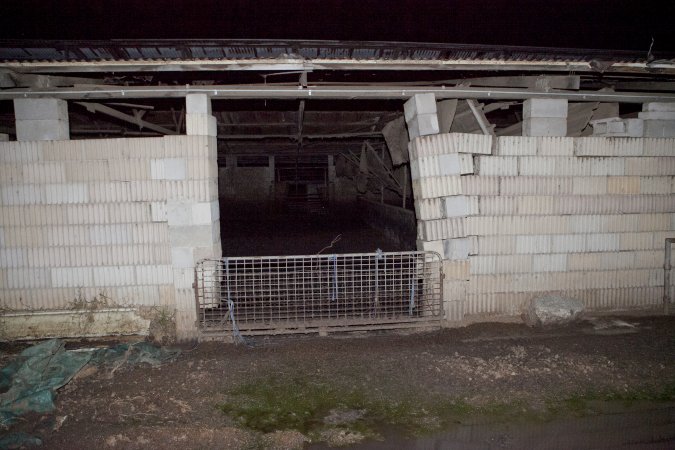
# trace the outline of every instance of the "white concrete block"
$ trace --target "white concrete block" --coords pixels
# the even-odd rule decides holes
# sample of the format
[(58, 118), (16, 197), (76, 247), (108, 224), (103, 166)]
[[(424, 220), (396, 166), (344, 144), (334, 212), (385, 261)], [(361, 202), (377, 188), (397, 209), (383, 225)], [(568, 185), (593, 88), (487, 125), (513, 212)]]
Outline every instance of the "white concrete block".
[(523, 120), (522, 136), (567, 136), (567, 119), (563, 118), (531, 118)]
[(203, 202), (201, 203), (195, 203), (191, 205), (192, 209), (192, 217), (191, 222), (196, 225), (205, 224), (209, 224), (215, 220), (212, 214), (212, 202), (205, 203)]
[(462, 217), (478, 214), (478, 197), (460, 196), (451, 196), (449, 197), (445, 197), (441, 203), (444, 217), (448, 218), (457, 217)]
[(151, 218), (152, 222), (168, 222), (168, 217), (167, 206), (166, 202), (151, 202), (150, 204)]
[(172, 247), (171, 251), (172, 261), (172, 266), (179, 269), (192, 268), (195, 266), (194, 251), (192, 247)]
[(116, 224), (112, 225), (95, 225), (86, 227), (92, 245), (124, 245), (131, 244), (133, 240), (132, 231), (132, 225), (128, 224)]
[(552, 176), (556, 174), (556, 158), (552, 157), (538, 157), (523, 157), (519, 158), (519, 174), (525, 176)]
[(644, 120), (644, 137), (665, 138), (670, 138), (675, 137), (675, 120)]
[(430, 177), (412, 181), (413, 192), (415, 199), (422, 198), (435, 198), (461, 194), (461, 181), (459, 176), (447, 176), (443, 177)]
[(47, 183), (59, 183), (65, 181), (65, 165), (60, 162), (40, 162), (36, 163), (24, 164), (22, 168), (23, 180), (26, 183), (42, 184)]
[(92, 269), (94, 280), (94, 285), (99, 286), (132, 286), (136, 284), (135, 275), (135, 266), (109, 266), (107, 267), (95, 267)]
[(617, 234), (604, 233), (600, 234), (590, 234), (586, 235), (586, 250), (590, 252), (615, 251), (618, 251), (620, 247), (620, 236)]
[(643, 103), (642, 111), (666, 112), (675, 112), (675, 102), (651, 102), (647, 103)]
[(71, 267), (67, 268), (50, 268), (51, 286), (58, 288), (63, 287), (72, 287), (79, 288), (91, 286), (93, 279), (93, 273), (92, 268), (84, 267)]
[(559, 136), (546, 136), (542, 137), (538, 137), (537, 140), (538, 143), (537, 154), (541, 156), (574, 156), (574, 139), (569, 137)]
[(515, 236), (478, 236), (477, 241), (478, 250), (476, 253), (479, 255), (511, 255), (515, 253), (515, 244), (516, 240)]
[(17, 140), (22, 141), (51, 141), (66, 140), (70, 139), (69, 128), (69, 122), (66, 120), (17, 120), (15, 125), (16, 129)]
[(518, 175), (518, 157), (478, 156), (476, 159), (476, 173), (482, 176), (514, 176)]
[(607, 177), (601, 176), (595, 176), (591, 177), (573, 177), (573, 189), (572, 193), (575, 195), (602, 195), (607, 193)]
[(537, 155), (538, 141), (536, 137), (506, 136), (497, 138), (496, 154), (500, 156), (518, 156)]
[(89, 202), (89, 196), (88, 185), (84, 183), (67, 183), (65, 184), (48, 184), (44, 186), (45, 191), (44, 196), (45, 202), (48, 204), (61, 204), (84, 203)]
[(622, 119), (618, 117), (609, 118), (596, 120), (590, 122), (593, 128), (593, 136), (616, 137), (633, 137), (638, 138), (643, 136), (644, 128), (643, 118), (635, 119)]
[(0, 142), (5, 142), (9, 141), (9, 134), (4, 133), (0, 133)]
[(207, 94), (186, 94), (186, 114), (206, 114), (210, 115), (212, 113), (211, 104), (211, 100)]
[(443, 257), (444, 251), (443, 240), (430, 241), (416, 240), (416, 246), (418, 251), (426, 251), (435, 252), (439, 254)]
[(411, 119), (407, 124), (408, 128), (409, 138), (412, 142), (412, 140), (421, 136), (431, 135), (440, 133), (438, 119), (436, 114), (418, 114)]
[(404, 103), (404, 114), (406, 122), (412, 121), (413, 117), (422, 114), (437, 114), (437, 108), (435, 96), (432, 92), (425, 94), (418, 94), (414, 95)]
[(219, 242), (220, 228), (219, 224), (217, 221), (215, 224), (205, 225), (181, 226), (169, 227), (168, 231), (171, 244), (175, 247), (202, 247), (211, 245), (215, 242)]
[(461, 192), (467, 195), (486, 196), (499, 195), (499, 177), (479, 176), (461, 176)]
[(67, 101), (54, 98), (44, 98), (36, 99), (16, 99), (13, 101), (14, 105), (14, 113), (16, 120), (67, 120), (68, 116), (68, 106)]
[(173, 269), (171, 265), (141, 265), (136, 267), (136, 282), (140, 285), (160, 285), (173, 284)]
[(207, 114), (186, 114), (186, 132), (188, 136), (210, 136), (214, 137), (217, 136), (217, 121), (214, 116)]
[(418, 238), (425, 241), (432, 241), (449, 238), (462, 237), (466, 235), (465, 231), (464, 220), (463, 218), (451, 218), (449, 219), (427, 220), (428, 221), (418, 220), (417, 224), (418, 234)]
[(552, 237), (548, 235), (529, 235), (527, 236), (516, 236), (516, 253), (521, 254), (534, 254), (551, 253)]
[(451, 239), (443, 240), (443, 245), (444, 255), (445, 259), (454, 260), (463, 260), (468, 259), (470, 248), (470, 240), (467, 238), (459, 238), (455, 239)]
[(568, 101), (565, 99), (528, 99), (523, 102), (523, 119), (538, 118), (567, 118), (568, 114)]
[(668, 111), (670, 112), (662, 111), (644, 111), (638, 113), (638, 118), (646, 120), (664, 120), (675, 121), (675, 111)]
[(192, 202), (180, 201), (168, 201), (166, 204), (166, 215), (169, 226), (187, 226), (194, 225), (193, 221)]
[(5, 205), (29, 205), (42, 203), (44, 199), (44, 191), (42, 186), (38, 185), (14, 185), (12, 186), (5, 186), (0, 188), (0, 204)]
[(153, 180), (183, 180), (187, 179), (187, 160), (179, 158), (165, 158), (163, 159), (155, 159), (151, 160), (151, 176)]
[(644, 146), (643, 156), (675, 156), (675, 139), (659, 138), (645, 138), (642, 139)]
[(533, 255), (532, 270), (534, 272), (562, 272), (566, 270), (567, 266), (567, 254), (547, 254), (545, 255)]
[(443, 218), (443, 213), (441, 204), (442, 200), (441, 198), (434, 198), (430, 199), (415, 199), (414, 204), (417, 220), (426, 220), (439, 219)]

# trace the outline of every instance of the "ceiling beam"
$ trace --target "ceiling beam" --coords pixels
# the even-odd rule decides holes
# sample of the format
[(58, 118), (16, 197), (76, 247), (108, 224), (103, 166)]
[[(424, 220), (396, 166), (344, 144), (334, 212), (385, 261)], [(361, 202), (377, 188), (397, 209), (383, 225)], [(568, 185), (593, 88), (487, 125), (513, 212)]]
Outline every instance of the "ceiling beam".
[(599, 66), (597, 61), (553, 60), (532, 61), (524, 60), (507, 61), (498, 59), (449, 59), (445, 60), (433, 59), (382, 59), (276, 58), (273, 63), (266, 59), (255, 60), (247, 59), (191, 59), (132, 61), (122, 60), (110, 61), (10, 61), (1, 63), (3, 67), (19, 72), (33, 73), (102, 72), (139, 72), (234, 71), (307, 72), (319, 70), (392, 70), (397, 71), (418, 70), (433, 71), (439, 70), (450, 71), (527, 71), (548, 72), (637, 73), (648, 74), (652, 73), (671, 74), (675, 73), (675, 64), (668, 60), (649, 62), (608, 62)]
[(71, 88), (34, 89), (12, 88), (0, 91), (0, 99), (29, 98), (98, 99), (127, 98), (180, 98), (189, 94), (200, 93), (207, 94), (212, 98), (245, 99), (394, 99), (405, 100), (416, 94), (429, 93), (435, 94), (437, 99), (453, 98), (468, 99), (519, 100), (534, 98), (566, 99), (579, 102), (613, 102), (634, 103), (657, 102), (675, 102), (675, 93), (608, 92), (604, 91), (571, 91), (555, 90), (545, 91), (515, 88), (497, 88), (426, 86), (413, 87), (407, 86), (366, 86), (334, 87), (310, 86), (306, 88), (294, 87), (280, 87), (260, 85), (217, 85), (208, 87), (200, 86), (139, 86)]

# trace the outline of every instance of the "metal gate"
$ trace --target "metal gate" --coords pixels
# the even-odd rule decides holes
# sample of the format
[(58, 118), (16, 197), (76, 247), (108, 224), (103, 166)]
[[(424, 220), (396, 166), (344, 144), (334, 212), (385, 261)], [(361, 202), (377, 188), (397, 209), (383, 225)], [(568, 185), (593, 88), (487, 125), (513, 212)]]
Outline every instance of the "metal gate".
[(236, 257), (200, 261), (196, 266), (195, 283), (198, 319), (202, 333), (240, 333), (245, 335), (317, 332), (395, 328), (426, 327), (440, 325), (442, 314), (442, 260), (435, 252), (379, 252), (374, 253), (294, 256)]

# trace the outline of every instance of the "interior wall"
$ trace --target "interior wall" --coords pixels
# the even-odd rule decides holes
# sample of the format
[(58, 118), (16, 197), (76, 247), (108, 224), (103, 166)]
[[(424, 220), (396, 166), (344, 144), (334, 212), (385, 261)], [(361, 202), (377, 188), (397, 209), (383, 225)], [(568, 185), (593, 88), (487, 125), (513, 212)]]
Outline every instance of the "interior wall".
[[(194, 262), (201, 258), (220, 255), (219, 220), (215, 137), (194, 135), (157, 138), (20, 142), (0, 142), (0, 297), (6, 312), (29, 312), (39, 316), (43, 312), (103, 306), (136, 309), (163, 307), (176, 319), (179, 337), (194, 336), (196, 332), (195, 299), (192, 287)], [(63, 329), (61, 335), (81, 332)], [(105, 334), (125, 331), (106, 329)], [(25, 329), (25, 333), (37, 333), (41, 331)]]
[[(482, 143), (472, 142), (460, 135), (436, 135), (416, 139), (411, 146), (411, 154), (421, 169), (414, 185), (416, 206), (425, 210), (419, 224), (419, 247), (439, 251), (446, 260), (446, 309), (449, 320), (461, 320), (465, 314), (519, 314), (531, 298), (552, 293), (579, 298), (591, 310), (641, 308), (661, 304), (663, 291), (664, 239), (675, 235), (675, 139), (642, 138), (501, 137), (493, 139), (484, 135)], [(474, 154), (470, 173), (436, 176), (440, 157), (459, 153)]]

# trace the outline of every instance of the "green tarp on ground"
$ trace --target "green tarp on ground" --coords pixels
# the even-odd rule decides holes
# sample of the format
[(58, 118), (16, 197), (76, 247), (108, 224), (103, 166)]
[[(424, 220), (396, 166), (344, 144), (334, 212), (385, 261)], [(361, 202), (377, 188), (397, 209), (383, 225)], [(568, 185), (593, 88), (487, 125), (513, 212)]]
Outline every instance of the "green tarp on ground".
[(66, 351), (64, 341), (53, 339), (27, 348), (14, 360), (0, 371), (0, 426), (6, 426), (12, 424), (18, 416), (31, 412), (44, 413), (54, 409), (54, 399), (55, 391), (66, 384), (86, 365), (107, 366), (136, 365), (144, 363), (156, 366), (174, 359), (180, 351), (156, 347), (149, 343), (120, 344), (111, 348), (91, 349)]

